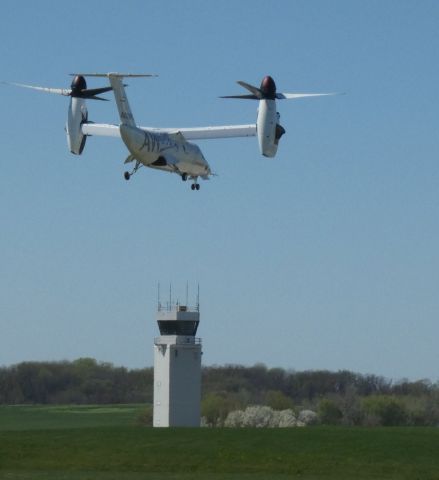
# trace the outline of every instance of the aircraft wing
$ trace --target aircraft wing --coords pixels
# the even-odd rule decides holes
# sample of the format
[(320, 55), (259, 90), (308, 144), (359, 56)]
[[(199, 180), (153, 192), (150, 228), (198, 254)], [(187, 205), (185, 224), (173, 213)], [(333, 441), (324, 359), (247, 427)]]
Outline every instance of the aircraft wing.
[(120, 137), (119, 125), (109, 124), (86, 123), (82, 123), (82, 131), (83, 135), (98, 136)]
[[(165, 133), (172, 134), (181, 133), (186, 140), (198, 140), (256, 136), (256, 124), (248, 125), (233, 125), (206, 127), (184, 128), (156, 128), (139, 126), (140, 129), (155, 133)], [(119, 125), (110, 124), (84, 123), (82, 126), (82, 131), (84, 135), (99, 136), (120, 137)]]
[(178, 131), (184, 136), (186, 140), (220, 139), (221, 138), (247, 137), (256, 136), (256, 127), (255, 123), (250, 125), (230, 125), (222, 126), (200, 127), (191, 128), (171, 129), (149, 129), (145, 127), (140, 127), (141, 129), (148, 130), (152, 130), (158, 132), (172, 133)]

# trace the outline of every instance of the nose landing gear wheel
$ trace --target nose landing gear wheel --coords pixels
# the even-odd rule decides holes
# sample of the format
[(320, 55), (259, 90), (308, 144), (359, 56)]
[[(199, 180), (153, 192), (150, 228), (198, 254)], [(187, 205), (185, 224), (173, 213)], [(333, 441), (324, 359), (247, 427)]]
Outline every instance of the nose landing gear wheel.
[(184, 173), (181, 175), (182, 181), (186, 181), (187, 179), (187, 173)]

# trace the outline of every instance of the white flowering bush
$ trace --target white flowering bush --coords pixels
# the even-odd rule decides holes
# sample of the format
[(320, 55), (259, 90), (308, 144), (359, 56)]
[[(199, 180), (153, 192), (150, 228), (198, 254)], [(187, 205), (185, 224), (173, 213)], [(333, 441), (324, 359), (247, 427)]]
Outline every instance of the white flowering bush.
[(279, 416), (278, 420), (278, 424), (277, 426), (281, 428), (288, 428), (295, 427), (297, 424), (297, 420), (293, 410), (289, 409), (287, 409), (278, 412)]
[(314, 422), (317, 417), (316, 413), (309, 410), (302, 412), (300, 423), (291, 409), (276, 411), (267, 406), (251, 406), (243, 410), (238, 410), (230, 412), (225, 420), (224, 427), (240, 428), (238, 427), (263, 428), (289, 428), (299, 426), (304, 426)]
[(247, 427), (265, 428), (270, 426), (270, 422), (272, 421), (273, 411), (270, 407), (266, 406), (251, 406), (246, 408), (244, 412), (244, 426)]
[(236, 410), (229, 413), (226, 418), (224, 422), (224, 426), (227, 427), (235, 428), (240, 427), (244, 427), (244, 419), (245, 415), (244, 411), (240, 410)]
[(279, 426), (280, 412), (281, 411), (272, 410), (271, 407), (269, 407), (272, 411), (268, 426), (270, 428), (276, 428)]
[[(305, 426), (315, 424), (317, 423), (318, 419), (317, 413), (311, 410), (301, 410), (298, 416), (298, 424), (297, 426)], [(301, 425), (299, 425), (300, 422)]]

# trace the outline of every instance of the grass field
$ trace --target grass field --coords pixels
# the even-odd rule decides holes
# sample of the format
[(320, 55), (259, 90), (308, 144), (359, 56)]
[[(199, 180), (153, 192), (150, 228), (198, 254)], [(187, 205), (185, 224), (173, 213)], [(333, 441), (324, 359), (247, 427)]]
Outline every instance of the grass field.
[(154, 429), (137, 426), (135, 422), (142, 406), (75, 407), (0, 407), (0, 480), (50, 479), (71, 480), (87, 479), (108, 480), (154, 480), (210, 480), (266, 479), (281, 480), (295, 478), (304, 480), (319, 479), (382, 479), (439, 480), (439, 428), (338, 428), (316, 427), (289, 429)]
[(136, 424), (137, 416), (145, 409), (145, 405), (119, 405), (105, 406), (94, 405), (88, 406), (76, 405), (74, 406), (0, 406), (0, 431), (23, 430), (73, 428), (128, 426), (132, 426)]

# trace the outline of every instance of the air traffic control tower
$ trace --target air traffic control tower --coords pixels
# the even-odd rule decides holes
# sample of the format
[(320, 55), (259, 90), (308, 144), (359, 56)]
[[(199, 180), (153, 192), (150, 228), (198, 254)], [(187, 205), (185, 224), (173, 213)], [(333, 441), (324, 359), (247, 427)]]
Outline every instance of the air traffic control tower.
[(198, 300), (196, 308), (170, 303), (165, 306), (158, 304), (157, 321), (160, 332), (160, 336), (154, 339), (154, 392), (153, 427), (175, 427), (179, 426), (192, 427), (200, 427), (201, 377), (201, 339), (195, 337), (200, 319)]

